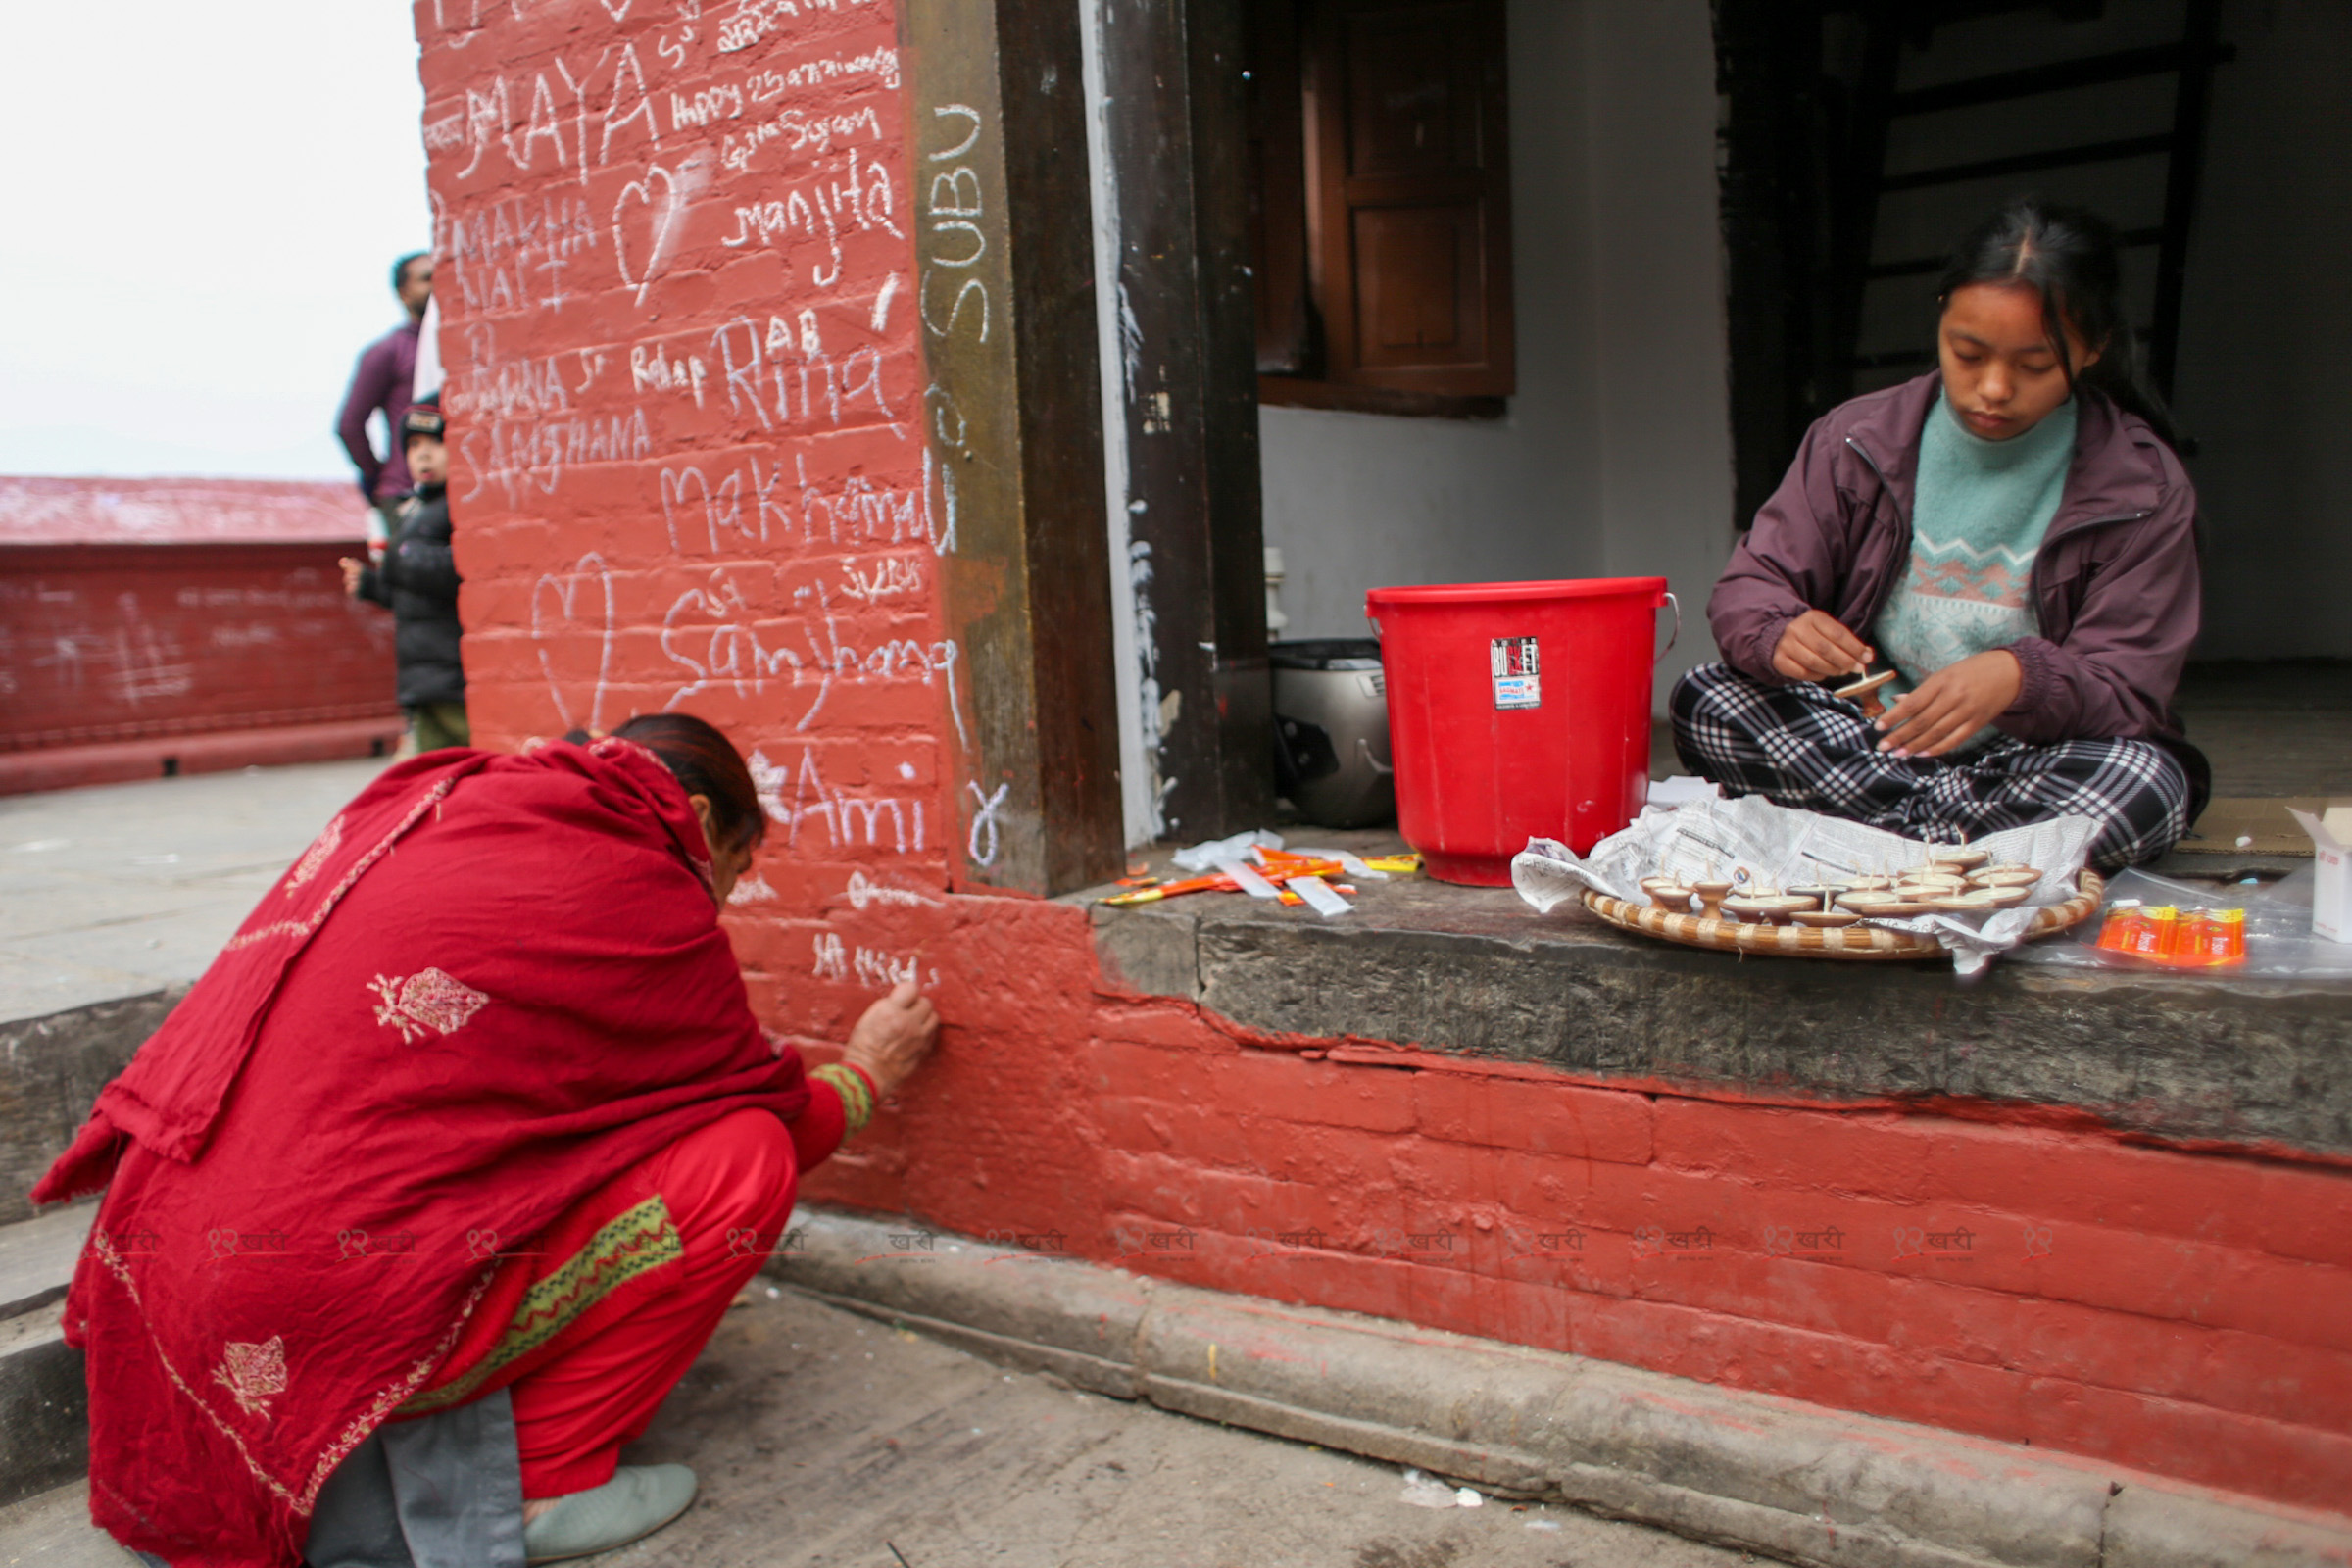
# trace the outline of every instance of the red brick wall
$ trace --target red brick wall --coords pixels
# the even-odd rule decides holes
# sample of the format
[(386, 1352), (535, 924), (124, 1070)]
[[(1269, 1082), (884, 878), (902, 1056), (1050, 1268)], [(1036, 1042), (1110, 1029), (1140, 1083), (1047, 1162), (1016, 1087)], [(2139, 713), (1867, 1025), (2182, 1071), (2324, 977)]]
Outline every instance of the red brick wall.
[(755, 758), (775, 824), (732, 927), (760, 1010), (819, 1057), (889, 976), (917, 973), (953, 1022), (938, 1061), (895, 1110), (808, 1184), (811, 1197), (915, 1213), (962, 1230), (1057, 1238), (1075, 1253), (1227, 1289), (1391, 1315), (2076, 1452), (2293, 1502), (2335, 1505), (2352, 1493), (2352, 1176), (2308, 1162), (2130, 1147), (2099, 1133), (1992, 1119), (1702, 1098), (1329, 1042), (1253, 1041), (1183, 1004), (1123, 997), (1100, 974), (1081, 910), (950, 890), (986, 838), (955, 824), (953, 638), (932, 595), (940, 535), (926, 501), (913, 240), (928, 186), (910, 167), (890, 0), (609, 0), (561, 8), (418, 0), (424, 77), (474, 726), (494, 745), (673, 705), (721, 722)]

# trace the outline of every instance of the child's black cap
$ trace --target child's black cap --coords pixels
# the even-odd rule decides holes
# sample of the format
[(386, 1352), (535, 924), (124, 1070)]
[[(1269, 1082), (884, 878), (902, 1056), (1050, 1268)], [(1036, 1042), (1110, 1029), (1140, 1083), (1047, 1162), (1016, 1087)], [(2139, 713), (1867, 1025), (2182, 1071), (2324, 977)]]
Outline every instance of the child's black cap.
[(438, 403), (439, 395), (437, 391), (412, 405), (405, 413), (401, 421), (403, 444), (416, 437), (429, 437), (437, 441), (445, 439), (445, 419)]

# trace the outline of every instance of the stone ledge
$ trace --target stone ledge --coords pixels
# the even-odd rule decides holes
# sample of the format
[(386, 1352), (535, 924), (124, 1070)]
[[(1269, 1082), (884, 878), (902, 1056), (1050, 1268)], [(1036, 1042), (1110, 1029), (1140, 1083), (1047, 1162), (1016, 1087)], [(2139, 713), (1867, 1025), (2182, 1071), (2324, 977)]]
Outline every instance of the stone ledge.
[(1583, 1079), (1841, 1099), (1950, 1097), (2080, 1109), (2117, 1128), (2181, 1141), (2221, 1141), (2352, 1159), (2352, 981), (2293, 983), (2003, 966), (1967, 985), (1939, 963), (1858, 963), (1757, 957), (1681, 948), (1621, 931), (1575, 907), (1540, 917), (1510, 890), (1463, 888), (1419, 878), (1359, 886), (1353, 913), (1327, 922), (1310, 910), (1220, 894), (1090, 912), (1106, 982), (1145, 995), (1187, 999), (1250, 1031), (1324, 1039), (1351, 1037), (1558, 1067)]
[(85, 1474), (88, 1464), (87, 1402), (82, 1354), (66, 1344), (63, 1329), (64, 1302), (58, 1301), (0, 1322), (0, 1506), (17, 1501)]
[(46, 1015), (0, 1022), (0, 1225), (27, 1219), (35, 1213), (25, 1194), (69, 1145), (87, 1116), (100, 1091), (119, 1074), (189, 989), (184, 985), (92, 1004)]
[(914, 1227), (824, 1211), (803, 1211), (799, 1241), (769, 1266), (773, 1276), (845, 1307), (937, 1333), (969, 1349), (1062, 1377), (1083, 1389), (1441, 1473), (1502, 1494), (1549, 1498), (1821, 1568), (2174, 1568), (2218, 1564), (2339, 1568), (2352, 1559), (2352, 1522), (2208, 1493), (2084, 1460), (1604, 1363), (1349, 1314), (1278, 1305), (939, 1234), (931, 1250), (901, 1251), (888, 1239)]

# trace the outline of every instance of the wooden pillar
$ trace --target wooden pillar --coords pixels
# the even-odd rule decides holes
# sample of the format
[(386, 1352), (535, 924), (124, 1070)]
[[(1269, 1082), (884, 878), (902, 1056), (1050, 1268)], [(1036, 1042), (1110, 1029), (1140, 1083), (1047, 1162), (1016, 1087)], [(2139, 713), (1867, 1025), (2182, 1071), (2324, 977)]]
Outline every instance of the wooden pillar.
[(954, 790), (961, 834), (952, 856), (959, 885), (1054, 894), (1118, 876), (1123, 860), (1093, 251), (1078, 17), (1074, 0), (901, 0), (920, 330), (929, 381), (924, 416), (933, 508), (955, 531), (955, 547), (941, 558), (943, 613), (961, 653), (956, 672), (963, 732)]
[(1255, 300), (1249, 269), (1246, 84), (1243, 79), (1243, 0), (1075, 0), (1099, 8), (1109, 164), (1109, 226), (1115, 231), (1130, 573), (1145, 700), (1140, 720), (1160, 836), (1192, 841), (1266, 824), (1272, 806), (1272, 768), (1255, 370)]

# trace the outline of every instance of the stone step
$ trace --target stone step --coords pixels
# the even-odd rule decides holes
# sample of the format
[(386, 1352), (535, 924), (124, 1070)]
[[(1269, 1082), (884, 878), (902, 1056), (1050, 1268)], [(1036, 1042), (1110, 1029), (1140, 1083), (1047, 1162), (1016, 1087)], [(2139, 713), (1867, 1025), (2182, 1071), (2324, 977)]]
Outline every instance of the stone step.
[(96, 1203), (82, 1203), (51, 1210), (32, 1219), (0, 1226), (0, 1321), (29, 1312), (63, 1298), (95, 1215)]
[(65, 1344), (62, 1324), (65, 1293), (97, 1207), (87, 1202), (0, 1227), (0, 1505), (42, 1494), (81, 1475), (87, 1467), (86, 1395), (80, 1354)]

